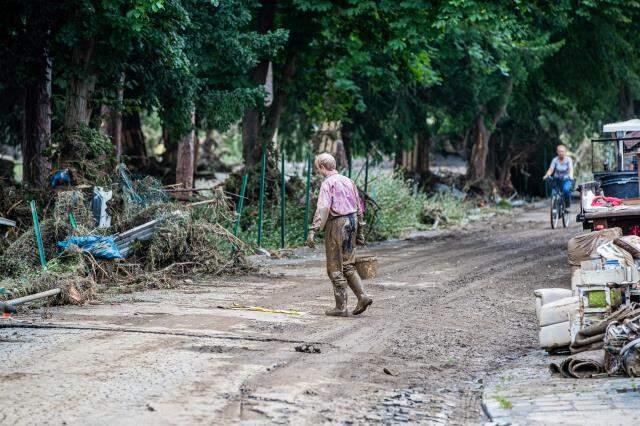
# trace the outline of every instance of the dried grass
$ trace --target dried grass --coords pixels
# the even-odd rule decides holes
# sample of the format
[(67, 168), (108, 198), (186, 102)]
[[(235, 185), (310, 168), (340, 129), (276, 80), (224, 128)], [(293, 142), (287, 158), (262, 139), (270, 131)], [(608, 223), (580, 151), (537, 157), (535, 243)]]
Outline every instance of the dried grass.
[[(186, 209), (174, 203), (155, 203), (141, 208), (116, 211), (111, 211), (117, 218), (114, 228), (120, 232), (161, 217), (166, 219), (157, 227), (152, 240), (137, 244), (130, 259), (107, 260), (95, 259), (92, 255), (72, 246), (61, 254), (57, 252), (56, 243), (72, 235), (89, 235), (93, 226), (93, 219), (82, 193), (75, 191), (58, 192), (52, 216), (41, 221), (41, 228), (48, 264), (46, 270), (41, 269), (33, 227), (27, 230), (11, 244), (0, 258), (0, 274), (5, 277), (0, 283), (0, 287), (5, 287), (16, 297), (56, 288), (62, 288), (61, 296), (56, 298), (52, 303), (70, 303), (78, 293), (83, 300), (94, 297), (99, 291), (128, 292), (149, 288), (171, 288), (187, 274), (191, 277), (197, 275), (236, 274), (246, 272), (251, 269), (244, 255), (245, 244), (226, 229), (223, 225), (232, 223), (234, 215), (231, 204), (222, 191), (216, 191), (209, 202)], [(69, 220), (70, 211), (74, 216), (78, 226), (77, 232), (72, 229)], [(181, 208), (182, 215), (167, 215)]]

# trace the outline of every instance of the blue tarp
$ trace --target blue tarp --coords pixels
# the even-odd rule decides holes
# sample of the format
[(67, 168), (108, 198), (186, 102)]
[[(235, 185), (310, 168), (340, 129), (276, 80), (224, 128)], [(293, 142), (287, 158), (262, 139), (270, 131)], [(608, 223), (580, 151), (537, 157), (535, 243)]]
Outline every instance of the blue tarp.
[(57, 243), (58, 247), (64, 250), (71, 245), (75, 245), (84, 251), (92, 254), (95, 258), (110, 259), (123, 258), (116, 244), (113, 236), (75, 236), (63, 241)]

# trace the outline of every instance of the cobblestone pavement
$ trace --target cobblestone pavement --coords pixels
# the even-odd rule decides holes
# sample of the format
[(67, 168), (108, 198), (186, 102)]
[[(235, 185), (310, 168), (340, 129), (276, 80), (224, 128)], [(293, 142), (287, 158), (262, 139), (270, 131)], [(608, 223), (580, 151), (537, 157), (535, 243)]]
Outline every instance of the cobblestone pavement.
[(548, 369), (549, 362), (563, 358), (548, 356), (544, 351), (535, 351), (517, 360), (512, 366), (505, 368), (486, 378), (483, 394), (483, 407), (494, 424), (535, 425), (559, 424), (566, 425), (640, 425), (640, 380), (631, 378), (567, 379), (551, 375)]

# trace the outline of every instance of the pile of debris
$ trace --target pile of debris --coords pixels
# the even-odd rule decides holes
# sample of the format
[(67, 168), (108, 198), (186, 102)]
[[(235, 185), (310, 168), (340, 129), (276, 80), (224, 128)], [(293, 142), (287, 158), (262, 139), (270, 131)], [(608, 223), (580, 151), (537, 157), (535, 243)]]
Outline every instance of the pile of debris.
[(250, 267), (244, 256), (246, 245), (227, 230), (234, 219), (233, 206), (222, 190), (213, 191), (213, 196), (203, 201), (187, 204), (171, 201), (158, 181), (149, 177), (137, 180), (132, 178), (124, 167), (119, 166), (119, 180), (107, 190), (100, 187), (93, 188), (89, 196), (80, 188), (69, 187), (55, 191), (53, 208), (41, 210), (41, 222), (33, 202), (33, 224), (16, 235), (14, 240), (0, 248), (0, 288), (1, 298), (8, 299), (54, 289), (61, 289), (55, 303), (82, 302), (95, 296), (97, 292), (105, 290), (127, 292), (143, 288), (172, 287), (183, 274), (198, 275), (234, 274), (248, 271)]
[(633, 235), (623, 236), (621, 228), (610, 228), (574, 237), (568, 243), (568, 256), (572, 271), (572, 289), (540, 289), (535, 291), (536, 301), (536, 311), (540, 327), (540, 346), (552, 353), (571, 353), (568, 357), (560, 363), (551, 365), (552, 371), (572, 378), (625, 375), (640, 377), (640, 237)]

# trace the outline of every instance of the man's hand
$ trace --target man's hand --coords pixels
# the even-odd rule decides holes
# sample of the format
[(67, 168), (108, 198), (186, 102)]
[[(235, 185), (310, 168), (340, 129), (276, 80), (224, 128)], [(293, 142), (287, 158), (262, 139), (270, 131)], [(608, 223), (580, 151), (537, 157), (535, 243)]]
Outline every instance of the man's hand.
[(309, 231), (306, 242), (306, 245), (310, 248), (315, 248), (315, 243), (314, 239), (315, 235), (315, 231), (311, 231), (313, 230)]

